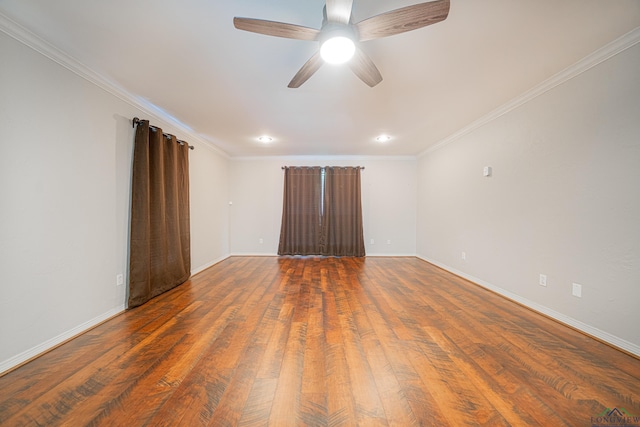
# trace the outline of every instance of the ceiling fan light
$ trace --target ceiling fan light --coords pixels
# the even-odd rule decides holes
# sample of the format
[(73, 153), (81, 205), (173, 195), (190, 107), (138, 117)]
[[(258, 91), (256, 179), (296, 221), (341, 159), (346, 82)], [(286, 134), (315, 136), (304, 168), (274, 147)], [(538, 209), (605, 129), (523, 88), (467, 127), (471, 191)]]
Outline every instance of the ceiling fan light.
[(336, 36), (338, 37), (333, 37), (327, 40), (321, 45), (320, 52), (322, 59), (326, 62), (332, 64), (341, 64), (350, 60), (353, 56), (355, 52), (355, 43), (350, 38), (343, 36)]

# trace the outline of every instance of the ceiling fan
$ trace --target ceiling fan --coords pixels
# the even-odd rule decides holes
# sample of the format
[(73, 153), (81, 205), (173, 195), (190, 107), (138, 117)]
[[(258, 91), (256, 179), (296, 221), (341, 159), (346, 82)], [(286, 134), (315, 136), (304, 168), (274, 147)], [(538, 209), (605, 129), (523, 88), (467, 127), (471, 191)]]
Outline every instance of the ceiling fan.
[[(238, 17), (234, 17), (234, 26), (241, 30), (278, 37), (319, 42), (320, 48), (299, 70), (287, 86), (291, 88), (298, 88), (305, 82), (320, 68), (324, 61), (338, 63), (349, 61), (350, 68), (362, 81), (372, 88), (382, 81), (382, 76), (371, 59), (356, 45), (361, 42), (394, 35), (424, 27), (442, 21), (447, 18), (450, 6), (450, 0), (438, 0), (412, 5), (380, 14), (354, 24), (351, 20), (351, 16), (353, 0), (327, 0), (323, 11), (324, 17), (321, 30), (298, 25), (258, 19)], [(337, 58), (332, 56), (332, 46), (337, 48)]]

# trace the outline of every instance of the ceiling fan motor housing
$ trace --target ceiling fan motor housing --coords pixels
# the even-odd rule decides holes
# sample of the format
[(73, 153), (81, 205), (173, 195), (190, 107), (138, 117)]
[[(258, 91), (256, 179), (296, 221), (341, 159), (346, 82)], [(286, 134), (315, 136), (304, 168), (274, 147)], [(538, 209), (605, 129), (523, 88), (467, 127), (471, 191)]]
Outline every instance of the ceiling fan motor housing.
[(345, 37), (350, 39), (355, 44), (358, 40), (356, 28), (352, 25), (343, 24), (334, 22), (326, 22), (323, 26), (319, 35), (318, 40), (321, 46), (326, 41), (332, 38), (337, 37)]

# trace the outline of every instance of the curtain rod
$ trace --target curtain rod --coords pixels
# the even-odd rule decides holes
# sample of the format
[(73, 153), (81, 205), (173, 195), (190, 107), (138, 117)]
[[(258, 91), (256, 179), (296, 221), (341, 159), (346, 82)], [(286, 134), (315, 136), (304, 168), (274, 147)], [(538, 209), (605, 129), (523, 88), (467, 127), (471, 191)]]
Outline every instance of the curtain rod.
[[(282, 166), (281, 169), (284, 170), (290, 168), (298, 168), (313, 167), (311, 166)], [(345, 168), (350, 166), (328, 166), (323, 168), (339, 168), (343, 167)], [(363, 166), (356, 166), (355, 168), (363, 170), (366, 168)]]
[[(195, 148), (194, 146), (190, 145), (185, 141), (176, 139), (178, 140), (176, 141), (181, 145), (187, 145), (189, 149), (194, 150)], [(135, 116), (132, 120), (132, 127), (135, 128), (135, 126), (139, 124), (142, 120)], [(162, 134), (170, 138), (175, 136), (167, 133), (162, 132), (164, 133)], [(149, 127), (157, 130), (159, 128), (155, 126), (151, 125), (149, 125)]]

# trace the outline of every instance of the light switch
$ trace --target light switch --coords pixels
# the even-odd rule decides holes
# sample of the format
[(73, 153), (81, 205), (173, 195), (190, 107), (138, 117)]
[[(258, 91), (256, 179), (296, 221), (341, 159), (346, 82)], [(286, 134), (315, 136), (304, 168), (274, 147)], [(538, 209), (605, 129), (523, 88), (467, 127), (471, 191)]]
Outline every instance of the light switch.
[(582, 297), (582, 285), (577, 283), (573, 283), (572, 286), (572, 295), (577, 297), (580, 298)]

